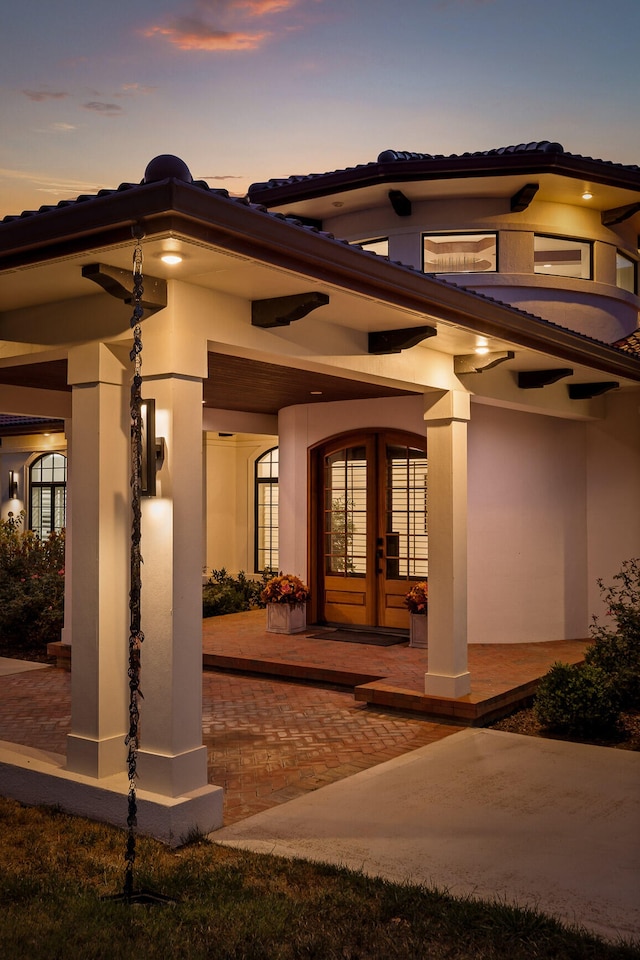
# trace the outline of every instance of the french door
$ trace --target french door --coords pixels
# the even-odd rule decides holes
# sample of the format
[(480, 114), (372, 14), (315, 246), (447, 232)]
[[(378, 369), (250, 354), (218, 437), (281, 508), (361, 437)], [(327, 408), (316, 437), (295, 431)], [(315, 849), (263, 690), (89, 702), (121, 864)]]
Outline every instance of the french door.
[(409, 629), (409, 615), (403, 601), (411, 581), (426, 579), (428, 572), (427, 485), (427, 462), (425, 440), (412, 434), (368, 431), (334, 438), (312, 452), (312, 552), (316, 618), (321, 622), (392, 629)]

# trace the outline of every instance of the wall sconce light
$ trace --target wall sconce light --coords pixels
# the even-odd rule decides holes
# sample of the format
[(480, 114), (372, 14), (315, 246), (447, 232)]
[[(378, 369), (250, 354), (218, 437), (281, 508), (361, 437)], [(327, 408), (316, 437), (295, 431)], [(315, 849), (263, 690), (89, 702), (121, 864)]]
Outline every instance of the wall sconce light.
[(146, 496), (156, 496), (156, 475), (162, 464), (165, 453), (165, 440), (161, 437), (156, 437), (155, 426), (155, 400), (141, 400), (141, 428), (142, 434), (141, 441), (141, 495)]
[(9, 470), (9, 483), (8, 485), (9, 499), (13, 500), (18, 498), (18, 483), (17, 474), (13, 470)]

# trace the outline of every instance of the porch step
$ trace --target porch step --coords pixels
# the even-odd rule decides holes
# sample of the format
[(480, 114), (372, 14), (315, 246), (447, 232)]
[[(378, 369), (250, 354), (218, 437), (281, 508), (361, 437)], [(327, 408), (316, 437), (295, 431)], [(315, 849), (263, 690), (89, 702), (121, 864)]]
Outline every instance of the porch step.
[(254, 673), (283, 678), (333, 684), (352, 688), (383, 679), (379, 674), (364, 673), (318, 665), (257, 657), (203, 653), (203, 668), (232, 670), (244, 673)]
[(427, 718), (442, 720), (468, 726), (483, 725), (508, 714), (516, 707), (525, 705), (533, 696), (539, 680), (533, 680), (512, 689), (481, 699), (471, 696), (455, 699), (436, 697), (400, 688), (392, 684), (382, 675), (373, 676), (344, 669), (323, 667), (311, 664), (247, 656), (234, 656), (218, 654), (203, 654), (203, 665), (205, 669), (225, 669), (243, 673), (253, 673), (293, 680), (326, 683), (352, 688), (355, 700), (387, 709), (418, 713)]
[(56, 641), (47, 644), (47, 656), (56, 658), (56, 667), (70, 671), (71, 669), (71, 645)]
[(392, 709), (419, 713), (427, 717), (445, 720), (467, 726), (480, 726), (494, 721), (529, 703), (538, 685), (539, 680), (533, 680), (518, 687), (495, 695), (484, 700), (473, 699), (469, 696), (456, 699), (437, 697), (401, 689), (390, 684), (383, 679), (356, 686), (354, 692), (355, 700)]

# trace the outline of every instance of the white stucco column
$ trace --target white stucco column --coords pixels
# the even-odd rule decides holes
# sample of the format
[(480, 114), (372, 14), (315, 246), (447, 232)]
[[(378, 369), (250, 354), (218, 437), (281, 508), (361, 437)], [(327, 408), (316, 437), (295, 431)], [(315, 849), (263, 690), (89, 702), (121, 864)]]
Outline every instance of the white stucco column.
[(456, 699), (470, 693), (471, 679), (468, 670), (467, 643), (467, 424), (470, 417), (470, 397), (466, 392), (454, 390), (425, 394), (425, 414), (429, 471), (428, 486), (429, 548), (429, 619), (428, 670), (425, 676), (425, 694)]
[(124, 770), (126, 754), (124, 740), (128, 726), (126, 661), (128, 645), (129, 533), (129, 417), (125, 367), (105, 344), (92, 343), (69, 350), (68, 379), (72, 387), (73, 521), (71, 528), (71, 622), (73, 626), (73, 641), (71, 732), (67, 740), (67, 768), (72, 772), (99, 779)]
[(169, 796), (179, 796), (207, 785), (207, 752), (202, 740), (202, 557), (203, 553), (202, 440), (202, 379), (175, 374), (144, 379), (143, 398), (156, 400), (156, 434), (165, 438), (165, 458), (157, 477), (157, 496), (142, 500), (142, 627), (145, 637), (141, 654), (141, 688), (144, 698), (141, 704), (139, 787)]
[(202, 572), (204, 533), (202, 408), (202, 383), (207, 374), (207, 339), (198, 326), (198, 312), (192, 309), (185, 286), (171, 283), (167, 308), (142, 321), (142, 397), (155, 400), (156, 435), (165, 441), (164, 458), (157, 475), (157, 494), (142, 501), (141, 627), (145, 637), (141, 651), (140, 750), (138, 756), (139, 787), (170, 798), (197, 794), (211, 809), (210, 823), (222, 815), (222, 788), (207, 786), (207, 754), (202, 735)]

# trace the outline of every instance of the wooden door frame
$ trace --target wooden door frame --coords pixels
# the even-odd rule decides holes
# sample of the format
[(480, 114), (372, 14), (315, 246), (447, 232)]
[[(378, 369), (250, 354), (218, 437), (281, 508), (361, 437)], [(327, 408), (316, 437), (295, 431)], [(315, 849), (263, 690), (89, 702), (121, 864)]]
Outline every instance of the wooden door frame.
[[(375, 466), (373, 481), (378, 517), (385, 516), (386, 506), (384, 501), (385, 485), (380, 476), (380, 441), (383, 437), (384, 443), (395, 442), (426, 450), (426, 436), (391, 427), (365, 427), (335, 434), (322, 439), (308, 448), (307, 497), (308, 562), (311, 596), (308, 611), (309, 622), (316, 623), (324, 610), (319, 588), (322, 575), (324, 556), (323, 546), (324, 528), (323, 524), (324, 460), (334, 445), (336, 449), (365, 444), (368, 449), (373, 442)], [(380, 619), (379, 605), (381, 601), (376, 587), (377, 575), (376, 536), (367, 536), (367, 559), (366, 590), (373, 596), (376, 609), (376, 619)], [(366, 488), (370, 489), (369, 475)]]

